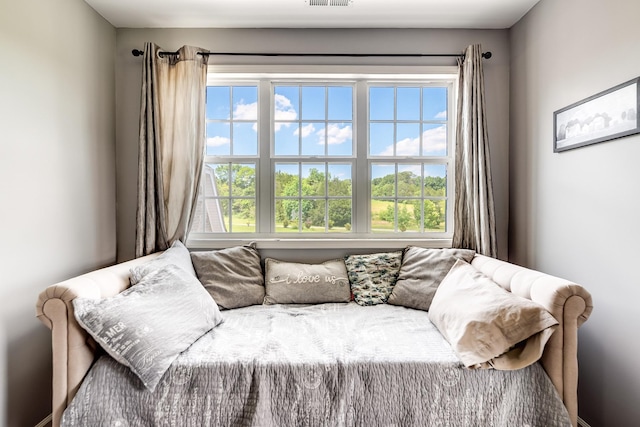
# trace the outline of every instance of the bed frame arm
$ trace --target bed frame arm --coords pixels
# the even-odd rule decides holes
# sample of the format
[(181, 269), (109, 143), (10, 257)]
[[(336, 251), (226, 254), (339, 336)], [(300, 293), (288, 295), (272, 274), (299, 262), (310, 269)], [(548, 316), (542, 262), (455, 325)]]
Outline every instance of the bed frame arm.
[(102, 298), (116, 295), (130, 286), (129, 277), (130, 268), (150, 260), (160, 254), (155, 254), (91, 272), (47, 287), (39, 296), (36, 306), (36, 315), (52, 332), (52, 356), (53, 364), (52, 393), (52, 415), (53, 427), (58, 427), (64, 410), (75, 395), (82, 381), (95, 359), (97, 348), (95, 341), (81, 328), (74, 317), (72, 301), (75, 297)]
[(578, 384), (578, 366), (577, 353), (578, 327), (587, 320), (593, 310), (592, 297), (583, 287), (570, 281), (503, 261), (477, 254), (471, 264), (505, 289), (519, 296), (529, 299), (542, 305), (555, 317), (559, 324), (552, 336), (546, 344), (541, 363), (561, 397), (569, 413), (573, 426), (577, 426), (578, 410), (577, 388)]

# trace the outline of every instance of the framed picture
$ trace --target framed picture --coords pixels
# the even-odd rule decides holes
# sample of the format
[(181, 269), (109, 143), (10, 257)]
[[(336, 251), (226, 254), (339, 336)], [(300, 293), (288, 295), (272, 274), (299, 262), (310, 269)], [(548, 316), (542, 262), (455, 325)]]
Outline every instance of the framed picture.
[(639, 85), (640, 77), (634, 79), (616, 86), (554, 112), (554, 152), (559, 152), (635, 134), (640, 132), (639, 107)]

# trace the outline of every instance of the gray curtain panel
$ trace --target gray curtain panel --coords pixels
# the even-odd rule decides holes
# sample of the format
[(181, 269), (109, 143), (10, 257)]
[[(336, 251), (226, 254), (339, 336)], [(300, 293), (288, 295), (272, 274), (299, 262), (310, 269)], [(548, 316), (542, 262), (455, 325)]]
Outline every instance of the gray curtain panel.
[(161, 48), (152, 43), (145, 43), (143, 66), (139, 142), (138, 200), (136, 234), (136, 257), (166, 249), (176, 240), (185, 240), (192, 220), (203, 164), (205, 137), (205, 111), (207, 55), (197, 54), (206, 50), (195, 47), (185, 46), (178, 50), (176, 55), (159, 55)]
[(456, 180), (455, 197), (453, 247), (471, 249), (479, 253), (493, 257), (497, 256), (495, 213), (491, 173), (488, 136), (485, 111), (484, 86), (482, 49), (480, 45), (471, 45), (466, 49), (464, 59), (459, 62), (459, 77), (455, 166)]

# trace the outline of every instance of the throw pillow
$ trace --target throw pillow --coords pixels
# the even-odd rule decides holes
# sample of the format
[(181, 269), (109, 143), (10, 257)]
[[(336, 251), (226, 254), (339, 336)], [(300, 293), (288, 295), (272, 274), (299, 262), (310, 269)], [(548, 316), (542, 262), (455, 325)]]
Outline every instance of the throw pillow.
[(284, 304), (288, 303), (299, 304), (306, 303), (311, 304), (337, 302), (349, 302), (351, 298), (350, 287), (344, 260), (340, 259), (327, 261), (320, 264), (307, 264), (288, 262), (267, 258), (265, 262), (265, 280), (266, 294), (264, 304)]
[(464, 249), (432, 249), (410, 246), (404, 250), (402, 262), (396, 284), (388, 300), (389, 304), (403, 306), (428, 311), (437, 288), (458, 258), (470, 263), (475, 255), (475, 251)]
[(116, 360), (131, 369), (140, 379), (146, 388), (153, 391), (175, 358), (199, 338), (221, 322), (222, 318), (219, 310), (197, 279), (174, 265), (168, 265), (144, 276), (139, 283), (110, 298), (99, 299), (77, 298), (73, 300), (74, 314), (80, 325)]
[(464, 365), (471, 368), (493, 368), (503, 370), (520, 369), (533, 363), (540, 358), (545, 345), (559, 322), (542, 306), (532, 301), (513, 294), (500, 286), (466, 262), (458, 260), (437, 289), (428, 316), (459, 356)]
[(381, 304), (386, 303), (388, 298), (392, 291), (397, 279), (401, 263), (402, 255), (402, 251), (390, 252), (361, 255), (350, 255), (345, 258), (345, 262), (355, 302), (362, 306)]
[(137, 284), (145, 275), (171, 264), (175, 265), (181, 268), (185, 271), (189, 273), (194, 277), (196, 276), (188, 250), (181, 241), (177, 240), (173, 242), (171, 247), (166, 250), (159, 256), (150, 261), (138, 266), (134, 267), (130, 270), (130, 281), (131, 285)]
[(262, 304), (265, 296), (264, 279), (260, 255), (253, 242), (245, 246), (238, 246), (214, 251), (192, 252), (191, 257), (197, 276), (205, 288), (220, 307), (224, 309), (229, 309)]

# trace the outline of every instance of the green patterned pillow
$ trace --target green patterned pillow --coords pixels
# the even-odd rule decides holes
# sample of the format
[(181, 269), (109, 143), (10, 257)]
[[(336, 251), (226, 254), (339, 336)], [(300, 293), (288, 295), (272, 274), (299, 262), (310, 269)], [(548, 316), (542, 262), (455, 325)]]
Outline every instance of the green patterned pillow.
[(356, 303), (364, 306), (381, 304), (386, 303), (392, 291), (397, 279), (402, 259), (402, 251), (346, 256), (345, 261), (353, 295)]

